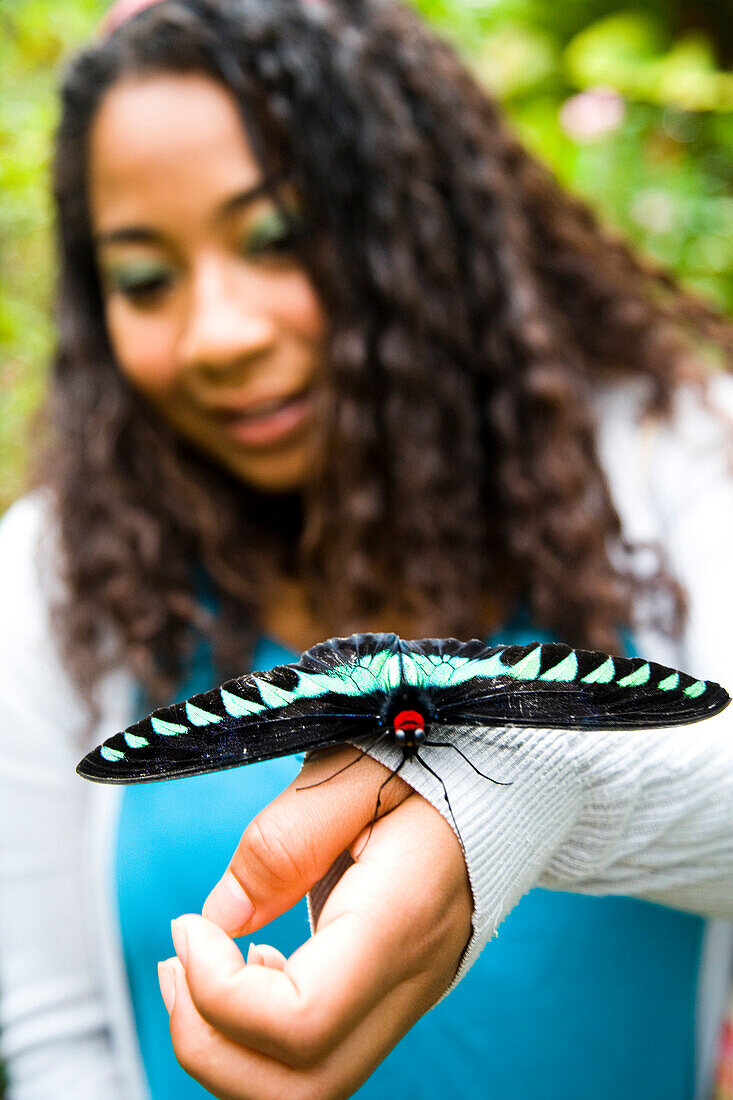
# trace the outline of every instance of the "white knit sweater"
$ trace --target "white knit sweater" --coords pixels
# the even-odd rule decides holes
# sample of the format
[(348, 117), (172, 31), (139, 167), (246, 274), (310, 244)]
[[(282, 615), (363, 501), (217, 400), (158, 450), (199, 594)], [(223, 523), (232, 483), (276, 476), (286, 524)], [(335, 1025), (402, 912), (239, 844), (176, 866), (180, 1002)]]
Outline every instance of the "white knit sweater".
[[(141, 1100), (147, 1095), (136, 1044), (108, 874), (119, 790), (83, 783), (74, 770), (84, 749), (129, 724), (133, 685), (123, 672), (108, 677), (103, 687), (101, 721), (84, 743), (84, 710), (59, 658), (48, 619), (49, 589), (54, 583), (53, 525), (48, 501), (36, 494), (13, 505), (0, 525), (0, 1016), (2, 1051), (11, 1071), (10, 1100)], [(460, 977), (519, 898), (532, 886), (642, 897), (718, 919), (707, 921), (697, 1010), (697, 1097), (708, 1095), (718, 1026), (731, 974), (733, 920), (733, 707), (698, 726), (636, 733), (534, 732), (530, 738), (511, 728), (501, 735), (513, 752), (471, 743), (471, 755), (486, 773), (515, 781), (499, 788), (477, 777), (454, 752), (430, 760), (445, 781), (466, 851), (475, 904), (474, 935)], [(598, 396), (599, 449), (627, 539), (662, 542), (671, 568), (689, 593), (689, 617), (684, 637), (675, 645), (650, 632), (635, 635), (637, 651), (645, 656), (733, 688), (733, 582), (733, 480), (721, 419), (691, 393), (681, 394), (671, 423), (645, 424), (640, 417), (642, 389), (634, 386), (615, 389)], [(400, 774), (450, 820), (441, 786), (416, 764), (408, 761)], [(733, 416), (733, 379), (719, 378), (711, 388), (713, 405)], [(400, 759), (384, 748), (373, 755), (393, 765)], [(316, 909), (329, 884), (313, 893)]]

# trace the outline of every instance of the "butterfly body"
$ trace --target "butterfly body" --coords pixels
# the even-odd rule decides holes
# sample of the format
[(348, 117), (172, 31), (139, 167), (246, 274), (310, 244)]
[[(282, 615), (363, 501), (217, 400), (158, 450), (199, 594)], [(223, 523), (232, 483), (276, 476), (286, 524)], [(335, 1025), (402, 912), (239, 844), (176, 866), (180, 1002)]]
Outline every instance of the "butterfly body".
[(211, 691), (157, 711), (107, 741), (85, 757), (77, 769), (81, 776), (100, 782), (129, 783), (188, 776), (344, 743), (370, 746), (390, 741), (402, 750), (403, 760), (415, 757), (422, 745), (452, 746), (449, 737), (436, 741), (436, 729), (467, 725), (487, 728), (487, 741), (495, 729), (509, 725), (530, 728), (638, 729), (694, 722), (722, 710), (730, 700), (721, 686), (639, 658), (624, 658), (554, 643), (489, 647), (479, 640), (433, 639), (406, 641), (393, 634), (363, 634), (332, 639), (308, 650), (297, 663), (237, 678)]
[(402, 749), (404, 757), (408, 759), (417, 754), (418, 750), (425, 741), (426, 733), (426, 720), (423, 714), (415, 710), (400, 709), (392, 720), (391, 727), (397, 745)]

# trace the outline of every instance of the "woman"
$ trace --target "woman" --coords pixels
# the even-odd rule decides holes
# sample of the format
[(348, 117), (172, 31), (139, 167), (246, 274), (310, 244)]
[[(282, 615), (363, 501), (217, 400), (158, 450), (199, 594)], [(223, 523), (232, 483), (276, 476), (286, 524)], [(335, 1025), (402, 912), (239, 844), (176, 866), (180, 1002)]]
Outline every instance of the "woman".
[[(43, 493), (19, 503), (2, 525), (7, 621), (3, 636), (8, 876), (17, 875), (2, 932), (5, 1046), (16, 1096), (189, 1097), (203, 1093), (174, 1063), (153, 967), (167, 952), (168, 919), (200, 907), (214, 866), (226, 866), (239, 828), (295, 775), (289, 760), (189, 781), (92, 794), (72, 773), (80, 752), (155, 703), (203, 689), (225, 676), (278, 663), (321, 638), (358, 629), (525, 640), (554, 635), (576, 644), (638, 652), (730, 681), (723, 645), (731, 490), (719, 449), (725, 426), (709, 403), (730, 401), (727, 379), (704, 384), (703, 341), (731, 348), (725, 321), (607, 235), (507, 134), (492, 104), (408, 10), (393, 4), (236, 0), (165, 0), (113, 17), (104, 36), (77, 59), (66, 78), (56, 163), (60, 263), (59, 342), (51, 409), (56, 433)], [(704, 917), (731, 916), (731, 747), (724, 716), (695, 732), (636, 742), (535, 739), (512, 752), (513, 800), (501, 803), (446, 762), (441, 768), (466, 846), (466, 862), (445, 817), (397, 781), (365, 852), (340, 878), (330, 865), (347, 847), (358, 856), (384, 770), (368, 761), (305, 793), (289, 789), (249, 832), (205, 912), (176, 926), (177, 962), (162, 968), (177, 1057), (217, 1096), (348, 1095), (371, 1073), (394, 1043), (475, 959), (470, 978), (418, 1024), (363, 1087), (363, 1094), (499, 1096), (687, 1096), (708, 1086), (731, 946), (725, 927)], [(309, 1019), (294, 1016), (281, 953), (256, 948), (245, 980), (263, 982), (232, 1005), (206, 973), (242, 975), (215, 923), (233, 933), (258, 929), (323, 879), (314, 896), (319, 931), (295, 957)], [(294, 912), (266, 934), (288, 956), (306, 934)], [(542, 882), (503, 925), (498, 943), (476, 956), (520, 895)], [(342, 757), (307, 763), (314, 781), (334, 774)], [(41, 537), (44, 574), (63, 582), (46, 593), (33, 558)], [(444, 812), (442, 797), (410, 771), (408, 781)], [(651, 539), (661, 555), (631, 555)]]

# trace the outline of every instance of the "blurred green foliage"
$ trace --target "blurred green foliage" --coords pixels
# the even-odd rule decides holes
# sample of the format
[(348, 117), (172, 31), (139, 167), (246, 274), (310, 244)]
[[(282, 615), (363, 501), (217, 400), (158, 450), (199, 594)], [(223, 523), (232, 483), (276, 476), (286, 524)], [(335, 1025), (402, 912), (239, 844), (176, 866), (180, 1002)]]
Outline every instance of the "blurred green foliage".
[(625, 10), (606, 0), (567, 0), (559, 6), (539, 0), (416, 0), (417, 6), (458, 44), (478, 78), (499, 97), (526, 145), (546, 161), (569, 189), (590, 200), (601, 215), (647, 252), (669, 266), (685, 284), (729, 311), (733, 309), (733, 197), (729, 188), (733, 175), (733, 73), (723, 70), (733, 52), (733, 25), (727, 5), (698, 4), (691, 16), (688, 4), (662, 0), (647, 0)]
[[(726, 185), (733, 176), (733, 75), (723, 69), (733, 52), (727, 5), (701, 0), (694, 7), (672, 0), (637, 0), (627, 10), (605, 0), (566, 0), (558, 6), (543, 0), (412, 0), (422, 13), (461, 50), (478, 77), (500, 98), (524, 142), (548, 162), (564, 184), (591, 200), (603, 215), (644, 249), (670, 266), (686, 283), (726, 308), (733, 308), (733, 199)], [(107, 0), (0, 0), (0, 194), (0, 510), (23, 489), (29, 422), (42, 394), (45, 370), (53, 340), (50, 310), (52, 271), (48, 174), (50, 142), (56, 116), (55, 88), (63, 56), (92, 32)]]
[(0, 0), (0, 72), (3, 78), (0, 99), (0, 343), (0, 511), (23, 490), (30, 424), (43, 392), (45, 369), (53, 341), (49, 302), (52, 284), (51, 233), (52, 218), (49, 190), (49, 166), (51, 139), (57, 115), (55, 92), (63, 56), (87, 36), (107, 4), (99, 0)]

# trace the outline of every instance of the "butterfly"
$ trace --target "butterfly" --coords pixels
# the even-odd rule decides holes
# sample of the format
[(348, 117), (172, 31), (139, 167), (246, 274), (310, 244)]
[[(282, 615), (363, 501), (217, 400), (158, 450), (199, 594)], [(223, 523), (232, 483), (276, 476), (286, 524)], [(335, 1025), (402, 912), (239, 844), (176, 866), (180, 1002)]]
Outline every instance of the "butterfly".
[(436, 775), (418, 754), (423, 745), (455, 749), (478, 771), (452, 740), (440, 740), (440, 727), (483, 726), (487, 741), (496, 727), (610, 730), (661, 727), (694, 722), (720, 712), (731, 700), (719, 685), (640, 658), (625, 658), (555, 643), (487, 646), (479, 640), (433, 639), (406, 641), (389, 632), (330, 639), (304, 652), (298, 662), (239, 677), (215, 689), (161, 709), (104, 742), (83, 758), (76, 771), (86, 779), (110, 783), (134, 783), (197, 775), (296, 753), (355, 742), (367, 751), (381, 742), (394, 744), (402, 750), (402, 762), (415, 758)]

